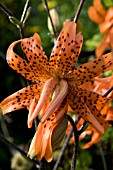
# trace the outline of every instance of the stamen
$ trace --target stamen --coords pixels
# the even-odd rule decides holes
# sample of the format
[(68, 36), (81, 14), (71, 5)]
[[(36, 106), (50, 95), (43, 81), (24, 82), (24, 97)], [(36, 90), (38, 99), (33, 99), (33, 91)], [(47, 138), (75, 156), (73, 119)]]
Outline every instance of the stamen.
[(43, 88), (41, 94), (39, 101), (33, 113), (32, 114), (31, 116), (30, 114), (29, 123), (29, 124), (35, 119), (40, 112), (43, 107), (43, 106), (46, 101), (46, 100), (49, 96), (52, 91), (57, 84), (58, 82), (58, 80), (54, 78), (49, 79), (46, 83), (45, 83)]
[(58, 94), (60, 90), (60, 85), (58, 84), (55, 89), (52, 96), (52, 101), (55, 97), (56, 99), (56, 97)]
[(45, 112), (45, 110), (50, 102), (50, 99), (48, 97), (42, 108), (39, 114), (40, 114), (40, 115), (42, 118)]
[(36, 105), (35, 98), (34, 98), (31, 103), (30, 106), (28, 117), (28, 128), (31, 128), (32, 126), (32, 121), (31, 123), (30, 118), (33, 112)]
[(60, 90), (58, 94), (50, 103), (45, 111), (45, 113), (41, 120), (41, 121), (43, 124), (45, 120), (46, 121), (49, 116), (51, 116), (51, 114), (53, 114), (55, 110), (59, 107), (63, 100), (66, 96), (68, 92), (68, 86), (67, 82), (63, 79), (61, 79), (60, 84)]
[(68, 106), (67, 102), (64, 107), (57, 113), (56, 112), (55, 120), (52, 122), (57, 123), (64, 115), (65, 114), (67, 113)]

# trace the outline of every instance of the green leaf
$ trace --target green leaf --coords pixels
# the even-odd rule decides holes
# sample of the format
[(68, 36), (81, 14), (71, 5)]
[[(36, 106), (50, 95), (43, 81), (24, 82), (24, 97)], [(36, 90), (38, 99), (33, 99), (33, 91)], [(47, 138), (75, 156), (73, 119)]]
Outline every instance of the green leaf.
[(21, 23), (19, 20), (12, 16), (9, 16), (9, 18), (10, 22), (11, 22), (19, 28)]
[(106, 7), (110, 7), (113, 6), (113, 0), (103, 0), (103, 2)]

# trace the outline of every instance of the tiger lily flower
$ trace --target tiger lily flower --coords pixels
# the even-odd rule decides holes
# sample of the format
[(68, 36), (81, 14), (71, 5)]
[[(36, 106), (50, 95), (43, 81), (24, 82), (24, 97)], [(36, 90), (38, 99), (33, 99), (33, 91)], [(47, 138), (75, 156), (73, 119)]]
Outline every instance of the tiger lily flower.
[(100, 32), (101, 34), (105, 34), (105, 36), (101, 41), (97, 47), (95, 52), (97, 57), (102, 55), (107, 49), (113, 49), (113, 7), (111, 7), (107, 10), (106, 11), (101, 2), (101, 0), (93, 0), (93, 6), (89, 7), (88, 12), (89, 18), (93, 21), (99, 25)]
[[(54, 128), (62, 122), (68, 110), (68, 105), (81, 117), (85, 120), (91, 125), (95, 127), (100, 133), (104, 133), (104, 132), (109, 126), (100, 113), (101, 108), (107, 99), (98, 94), (85, 89), (80, 88), (79, 86), (84, 83), (92, 79), (101, 73), (105, 71), (113, 69), (113, 57), (112, 53), (109, 53), (93, 60), (78, 67), (74, 69), (74, 66), (79, 56), (82, 47), (83, 39), (82, 35), (76, 33), (76, 26), (77, 24), (73, 21), (67, 21), (58, 37), (49, 59), (45, 54), (41, 45), (41, 41), (39, 35), (35, 33), (32, 37), (19, 40), (14, 42), (10, 45), (8, 49), (6, 58), (9, 66), (15, 70), (27, 79), (34, 83), (26, 87), (13, 94), (5, 99), (0, 103), (0, 107), (4, 114), (19, 109), (26, 107), (29, 109), (28, 120), (28, 128), (32, 127), (33, 120), (39, 115), (41, 116), (40, 124), (37, 128), (36, 134), (32, 142), (30, 149), (29, 155), (35, 154), (39, 160), (44, 156), (49, 162), (52, 158), (51, 153), (49, 159), (47, 155), (52, 150), (51, 142), (51, 138), (53, 134)], [(27, 60), (23, 59), (14, 52), (14, 48), (17, 43), (21, 43), (22, 50), (23, 50), (26, 56)], [(38, 139), (39, 134), (43, 139), (39, 144)], [(51, 119), (51, 122), (47, 121)], [(38, 141), (39, 145), (36, 145)], [(51, 118), (53, 114), (53, 119)], [(49, 150), (48, 147), (51, 147)], [(39, 149), (36, 148), (39, 147)]]

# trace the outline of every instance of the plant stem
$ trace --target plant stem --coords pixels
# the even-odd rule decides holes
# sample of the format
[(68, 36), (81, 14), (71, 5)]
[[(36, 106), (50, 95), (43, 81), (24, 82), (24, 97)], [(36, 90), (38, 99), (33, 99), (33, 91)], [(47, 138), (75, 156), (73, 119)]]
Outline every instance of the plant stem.
[(4, 142), (9, 146), (12, 147), (18, 151), (24, 156), (27, 157), (27, 159), (28, 159), (33, 162), (37, 164), (40, 164), (40, 162), (36, 160), (32, 160), (28, 157), (27, 156), (27, 153), (22, 150), (19, 148), (14, 144), (8, 140), (0, 133), (0, 139)]
[(104, 97), (108, 97), (107, 96), (113, 89), (113, 85), (112, 87), (108, 89), (108, 90), (104, 95)]
[(21, 22), (23, 23), (25, 18), (26, 14), (28, 8), (29, 0), (26, 0), (26, 1), (22, 15), (20, 21)]
[(30, 0), (26, 0), (26, 1), (23, 12), (21, 17), (20, 22), (21, 23), (19, 29), (21, 39), (22, 38), (26, 37), (25, 36), (24, 27), (24, 21), (28, 7), (29, 1)]
[(42, 0), (45, 5), (46, 10), (51, 23), (53, 31), (55, 37), (57, 37), (57, 36), (53, 22), (51, 17), (48, 5), (47, 0)]
[(85, 121), (81, 127), (80, 128), (78, 132), (79, 134), (80, 135), (88, 126), (87, 122)]
[(72, 135), (73, 129), (72, 127), (68, 135), (67, 136), (66, 140), (64, 144), (60, 153), (60, 154), (59, 158), (58, 158), (56, 163), (53, 169), (53, 170), (57, 170), (61, 160), (65, 151), (69, 141)]
[(0, 57), (6, 60), (6, 58), (5, 54), (0, 51)]
[(1, 3), (0, 4), (0, 9), (8, 16), (13, 16), (11, 12)]
[(78, 7), (77, 11), (74, 18), (74, 22), (77, 23), (81, 10), (85, 1), (86, 0), (81, 0)]
[(72, 116), (67, 115), (68, 119), (70, 122), (73, 128), (74, 136), (74, 141), (73, 154), (71, 168), (71, 170), (75, 170), (77, 157), (78, 155), (78, 151), (79, 137), (78, 131), (75, 124), (75, 123), (71, 117)]
[(76, 124), (71, 117), (72, 116), (67, 115), (67, 117), (71, 124), (73, 128), (72, 127), (67, 137), (64, 145), (61, 151), (61, 153), (53, 169), (53, 170), (57, 170), (58, 168), (58, 166), (61, 160), (66, 148), (69, 141), (71, 137), (73, 131), (74, 133), (74, 141), (73, 154), (71, 166), (71, 170), (75, 170), (77, 157), (78, 153), (78, 149), (79, 137), (78, 131), (76, 127)]
[(107, 170), (106, 159), (105, 161), (104, 153), (102, 148), (101, 141), (98, 143), (99, 150), (101, 155), (103, 166), (103, 170)]

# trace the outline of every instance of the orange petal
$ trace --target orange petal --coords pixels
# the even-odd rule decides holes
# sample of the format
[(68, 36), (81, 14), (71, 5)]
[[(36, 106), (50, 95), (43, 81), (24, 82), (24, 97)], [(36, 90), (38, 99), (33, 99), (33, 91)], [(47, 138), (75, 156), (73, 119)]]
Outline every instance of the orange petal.
[[(93, 114), (91, 113), (87, 106), (82, 99), (81, 101), (81, 98), (75, 97), (72, 97), (74, 96), (70, 97), (70, 94), (69, 96), (69, 104), (75, 113), (76, 114), (81, 117), (85, 120), (90, 124), (100, 131), (102, 133), (104, 133), (104, 129), (101, 124), (97, 121)], [(71, 101), (72, 99), (74, 101)], [(71, 98), (71, 100), (70, 99)]]
[(79, 54), (81, 50), (83, 39), (82, 35), (80, 34), (76, 35), (76, 23), (75, 23), (72, 21), (67, 21), (64, 26), (56, 42), (50, 57), (49, 68), (50, 68), (50, 72), (55, 75), (59, 76), (63, 75), (67, 73), (71, 70), (78, 58)]
[(105, 121), (103, 117), (100, 113), (102, 108), (104, 108), (104, 107), (108, 101), (109, 99), (106, 98), (96, 93), (92, 92), (91, 91), (79, 88), (78, 87), (79, 95), (82, 96), (83, 96), (84, 100), (89, 108), (91, 112), (99, 122), (103, 125), (106, 130), (109, 126)]
[(108, 35), (104, 37), (100, 43), (98, 45), (95, 51), (96, 56), (99, 57), (103, 54), (104, 54), (105, 51), (109, 48), (110, 48), (110, 38), (109, 33)]
[(67, 75), (68, 81), (69, 83), (73, 83), (73, 81), (76, 85), (80, 85), (88, 81), (89, 81), (95, 77), (106, 71), (111, 70), (113, 69), (113, 53), (111, 52), (112, 53), (108, 53), (89, 62), (81, 65), (79, 66), (69, 74)]
[(9, 113), (9, 112), (20, 109), (26, 107), (28, 107), (29, 106), (31, 101), (35, 96), (36, 95), (40, 95), (40, 90), (37, 84), (33, 85), (32, 85), (24, 88), (11, 95), (5, 99), (0, 103), (0, 107), (2, 110), (3, 114)]
[(94, 6), (92, 6), (88, 8), (88, 12), (89, 18), (93, 21), (98, 24), (102, 23), (104, 20), (104, 19), (96, 10)]
[(32, 126), (32, 122), (30, 122), (30, 117), (31, 119), (32, 114), (34, 111), (37, 104), (39, 100), (39, 96), (40, 98), (39, 94), (37, 95), (31, 100), (30, 105), (28, 109), (29, 111), (27, 123), (28, 124), (28, 128), (31, 128)]
[(99, 26), (101, 34), (105, 34), (109, 33), (109, 32), (113, 25), (113, 22), (106, 22), (108, 21), (101, 23)]
[[(53, 117), (52, 117), (46, 121), (42, 125), (41, 121), (38, 126), (34, 137), (31, 143), (30, 148), (28, 154), (29, 157), (33, 158), (34, 156), (39, 160), (40, 160), (44, 157), (49, 163), (52, 159), (52, 153), (51, 138), (52, 132), (54, 128), (57, 124), (54, 124), (52, 121)], [(41, 139), (38, 139), (39, 138)]]
[[(94, 144), (100, 141), (100, 139), (101, 135), (98, 131), (94, 130), (92, 135), (91, 136), (91, 141), (90, 141), (84, 145), (83, 144), (82, 149), (86, 149), (93, 145)], [(87, 134), (87, 129), (86, 132)]]
[(51, 162), (53, 157), (52, 151), (51, 140), (51, 134), (52, 136), (51, 132), (50, 135), (47, 142), (49, 142), (47, 144), (46, 151), (44, 157), (47, 161), (47, 162)]
[[(27, 39), (28, 38), (20, 40), (19, 40), (12, 43), (9, 47), (7, 51), (6, 58), (8, 63), (11, 68), (15, 70), (23, 76), (29, 80), (31, 80), (33, 82), (39, 82), (40, 78), (40, 76), (41, 78), (43, 74), (45, 74), (45, 72), (43, 72), (43, 69), (39, 70), (41, 69), (37, 68), (32, 64), (31, 64), (27, 61), (18, 56), (13, 50), (13, 49), (17, 43), (18, 44), (20, 42), (26, 43)], [(37, 66), (39, 66), (38, 64)]]
[(93, 0), (93, 4), (96, 10), (100, 15), (104, 17), (105, 16), (107, 12), (101, 2), (101, 0)]
[(110, 7), (107, 12), (107, 13), (105, 17), (105, 21), (110, 21), (108, 22), (112, 21), (113, 23), (112, 19), (113, 21), (113, 7)]
[(112, 50), (113, 50), (113, 26), (110, 32), (110, 45)]
[[(77, 87), (75, 88), (74, 86), (70, 86), (70, 91), (71, 89), (69, 96), (69, 101), (71, 96), (71, 98), (70, 105), (75, 112), (76, 113), (82, 117), (83, 117), (83, 119), (87, 120), (92, 123), (92, 125), (96, 128), (100, 131), (100, 129), (102, 134), (103, 130), (101, 129), (102, 125), (106, 130), (109, 126), (110, 125), (106, 123), (104, 119), (102, 115), (101, 115), (99, 110), (100, 110), (102, 105), (106, 102), (105, 98), (104, 98), (98, 94), (88, 91), (84, 90), (86, 89), (77, 88)], [(98, 128), (96, 124), (98, 124), (99, 128), (99, 130)], [(97, 119), (97, 123), (96, 121)]]
[(43, 133), (43, 128), (42, 124), (39, 123), (38, 127), (37, 128), (36, 132), (33, 138), (28, 152), (28, 156), (32, 159), (35, 157), (37, 157), (38, 161), (39, 160), (43, 159), (39, 156), (41, 155), (43, 140), (42, 142), (43, 137), (42, 139)]
[(22, 40), (21, 43), (22, 50), (23, 50), (27, 57), (27, 58), (33, 69), (35, 69), (35, 74), (38, 75), (40, 74), (36, 72), (40, 72), (41, 75), (41, 71), (43, 75), (44, 69), (46, 73), (46, 69), (48, 68), (46, 68), (48, 65), (48, 59), (44, 52), (42, 47), (41, 45), (41, 41), (40, 36), (36, 33), (31, 37), (29, 38), (25, 41)]

